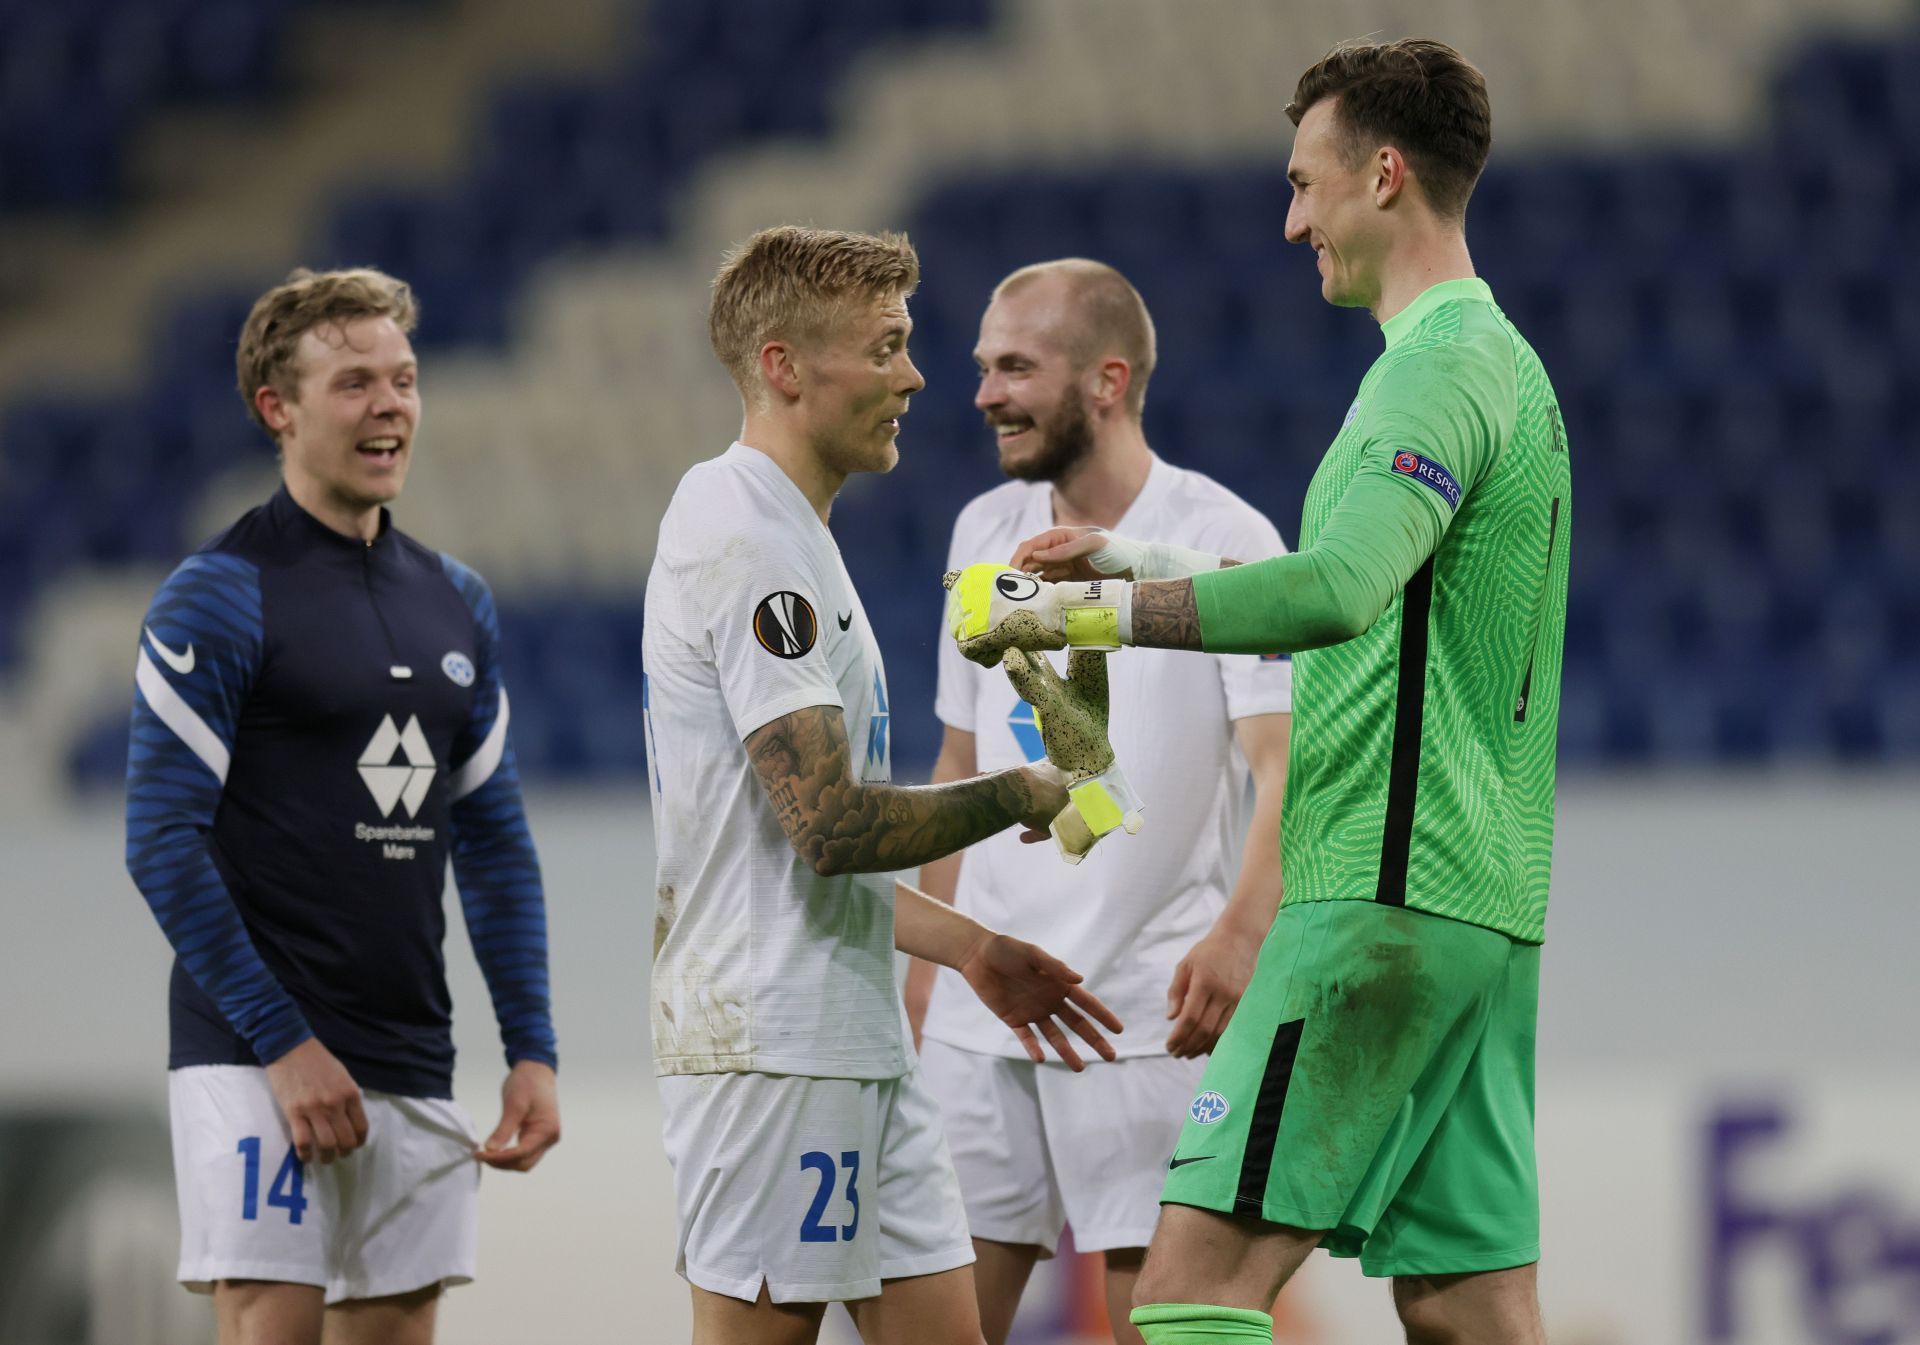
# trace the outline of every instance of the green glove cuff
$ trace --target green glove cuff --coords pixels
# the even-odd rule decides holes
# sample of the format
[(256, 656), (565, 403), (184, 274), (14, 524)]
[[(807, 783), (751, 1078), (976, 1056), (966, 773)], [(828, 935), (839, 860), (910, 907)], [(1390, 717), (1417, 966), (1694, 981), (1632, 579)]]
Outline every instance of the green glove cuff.
[(1070, 647), (1100, 650), (1118, 650), (1120, 644), (1117, 608), (1109, 607), (1067, 608), (1063, 613), (1066, 639)]
[(1065, 637), (1069, 648), (1115, 651), (1131, 642), (1131, 583), (1110, 578), (1086, 582), (1069, 582), (1056, 585)]

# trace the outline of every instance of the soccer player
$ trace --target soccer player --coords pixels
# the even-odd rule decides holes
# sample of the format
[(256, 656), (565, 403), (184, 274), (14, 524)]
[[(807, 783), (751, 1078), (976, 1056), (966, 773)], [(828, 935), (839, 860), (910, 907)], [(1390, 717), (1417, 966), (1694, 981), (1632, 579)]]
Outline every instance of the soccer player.
[[(180, 1279), (212, 1295), (224, 1345), (424, 1345), (431, 1340), (440, 1289), (473, 1278), (480, 1164), (526, 1172), (560, 1138), (541, 876), (520, 799), (493, 599), (477, 573), (397, 531), (385, 506), (401, 493), (421, 413), (409, 287), (377, 271), (298, 272), (257, 300), (239, 336), (239, 392), (280, 452), (284, 487), (182, 563), (157, 591), (141, 632), (131, 726), (127, 811), (127, 866), (176, 952), (170, 995), (170, 1106), (182, 1235)], [(442, 900), (448, 856), (507, 1051), (502, 1118), (484, 1144), (450, 1088), (453, 1063)]]
[[(1121, 1342), (1140, 1339), (1126, 1322), (1134, 1279), (1158, 1214), (1160, 1185), (1181, 1124), (1174, 1100), (1188, 1097), (1247, 980), (1280, 900), (1279, 823), (1287, 754), (1290, 666), (1284, 659), (1234, 655), (1200, 660), (1160, 650), (1119, 659), (1110, 666), (1112, 738), (1151, 816), (1138, 841), (1108, 840), (1068, 872), (1046, 850), (999, 835), (922, 871), (925, 890), (983, 921), (1060, 951), (1088, 974), (1123, 1021), (1175, 1020), (1164, 1038), (1147, 1033), (1121, 1046), (1122, 1059), (1069, 1081), (1060, 1065), (1031, 1063), (953, 975), (916, 963), (909, 978), (909, 1004), (923, 1012), (922, 1069), (940, 1106), (967, 1203), (983, 1327), (991, 1345), (1003, 1343), (1035, 1260), (1054, 1253), (1063, 1221), (1072, 1224), (1077, 1249), (1104, 1253), (1109, 1314)], [(1011, 556), (1019, 541), (1056, 524), (1120, 528), (1216, 553), (1260, 558), (1285, 552), (1273, 524), (1221, 485), (1157, 457), (1142, 434), (1141, 413), (1155, 360), (1154, 326), (1137, 290), (1114, 268), (1074, 258), (1024, 267), (1000, 282), (979, 326), (977, 405), (996, 437), (1001, 468), (1012, 480), (969, 502), (954, 525), (949, 564)], [(1041, 757), (1033, 716), (997, 670), (976, 667), (943, 640), (936, 707), (945, 726), (935, 783)], [(1250, 828), (1241, 813), (1249, 765), (1256, 790)], [(1246, 851), (1236, 880), (1230, 859), (1243, 834)]]
[(1136, 1290), (1135, 1320), (1150, 1345), (1267, 1339), (1272, 1325), (1261, 1310), (1316, 1244), (1388, 1277), (1410, 1341), (1538, 1342), (1538, 1206), (1532, 1129), (1534, 1030), (1552, 835), (1555, 747), (1568, 559), (1570, 460), (1555, 397), (1540, 362), (1474, 273), (1464, 237), (1464, 207), (1491, 145), (1485, 81), (1460, 54), (1437, 41), (1410, 39), (1339, 47), (1303, 74), (1287, 112), (1297, 126), (1287, 239), (1312, 246), (1329, 302), (1370, 309), (1386, 340), (1307, 492), (1297, 554), (1232, 568), (1214, 556), (1176, 558), (1188, 577), (1168, 579), (1163, 557), (1118, 535), (1050, 530), (1022, 545), (1012, 563), (1082, 583), (994, 585), (990, 572), (960, 580), (966, 649), (990, 660), (1008, 643), (1051, 649), (1066, 643), (1063, 607), (1096, 607), (1127, 644), (1216, 651), (1293, 650), (1296, 724), (1282, 835), (1286, 896), (1253, 978), (1200, 1083), (1166, 1179), (1163, 1214)]
[(1068, 802), (1063, 773), (1045, 760), (935, 787), (890, 784), (889, 703), (880, 653), (826, 521), (848, 475), (892, 469), (900, 418), (924, 381), (906, 353), (919, 260), (905, 237), (783, 227), (761, 231), (727, 256), (712, 285), (709, 336), (742, 395), (740, 440), (683, 477), (663, 520), (647, 591), (644, 689), (658, 864), (651, 1028), (680, 1223), (679, 1271), (690, 1281), (697, 1342), (813, 1341), (827, 1302), (844, 1300), (868, 1343), (980, 1345), (964, 1210), (935, 1105), (916, 1075), (893, 971), (893, 948), (956, 968), (1037, 1060), (1036, 1029), (1076, 1069), (1069, 1030), (1110, 1059), (1118, 1020), (1059, 962), (884, 876), (941, 857), (1020, 822), (1035, 840)]

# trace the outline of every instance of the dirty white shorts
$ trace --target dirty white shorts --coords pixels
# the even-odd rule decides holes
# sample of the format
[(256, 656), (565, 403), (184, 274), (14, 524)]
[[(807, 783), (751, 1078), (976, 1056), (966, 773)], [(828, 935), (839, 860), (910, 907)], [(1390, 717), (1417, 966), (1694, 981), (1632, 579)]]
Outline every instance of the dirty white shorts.
[(678, 1272), (700, 1289), (753, 1302), (764, 1281), (773, 1302), (852, 1300), (876, 1296), (884, 1280), (936, 1273), (972, 1263), (974, 1258), (963, 1206), (937, 1108), (913, 1071), (898, 1079), (875, 1081), (743, 1073), (672, 1075), (659, 1078), (667, 1153), (672, 1164), (679, 1223)]
[(969, 1222), (977, 1237), (1055, 1251), (1063, 1225), (1070, 1223), (1078, 1251), (1147, 1247), (1156, 1226), (1167, 1168), (1206, 1060), (1153, 1055), (1093, 1062), (1080, 1074), (1053, 1060), (1044, 1064), (973, 1052), (929, 1039), (922, 1043), (921, 1070), (941, 1110), (953, 1158), (964, 1185)]

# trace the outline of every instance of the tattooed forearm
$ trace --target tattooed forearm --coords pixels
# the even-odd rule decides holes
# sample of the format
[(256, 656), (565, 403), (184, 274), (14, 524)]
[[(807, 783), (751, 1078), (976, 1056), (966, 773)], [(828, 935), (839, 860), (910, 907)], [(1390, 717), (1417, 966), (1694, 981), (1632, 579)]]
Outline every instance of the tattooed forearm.
[(790, 832), (803, 821), (803, 814), (790, 777), (768, 790), (769, 801), (784, 829)]
[(821, 874), (886, 871), (912, 867), (951, 854), (1032, 814), (1036, 808), (1033, 787), (1024, 772), (1007, 771), (943, 785), (911, 788), (855, 780), (842, 710), (822, 705), (797, 711), (756, 730), (744, 744), (775, 814), (799, 854)]
[(1132, 588), (1132, 642), (1135, 646), (1195, 650), (1202, 648), (1198, 614), (1191, 579), (1138, 583)]

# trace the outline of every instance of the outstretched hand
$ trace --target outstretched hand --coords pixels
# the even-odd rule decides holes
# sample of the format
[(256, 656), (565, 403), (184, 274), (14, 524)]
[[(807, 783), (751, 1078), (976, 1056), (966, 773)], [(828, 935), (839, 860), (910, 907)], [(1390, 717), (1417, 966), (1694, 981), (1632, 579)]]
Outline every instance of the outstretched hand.
[(1066, 1035), (1069, 1030), (1104, 1059), (1112, 1061), (1118, 1053), (1099, 1028), (1118, 1034), (1124, 1025), (1100, 999), (1081, 985), (1082, 975), (1037, 946), (1000, 933), (986, 933), (957, 968), (985, 1005), (1016, 1034), (1030, 1059), (1041, 1064), (1046, 1058), (1035, 1033), (1044, 1038), (1064, 1063), (1077, 1072), (1086, 1066)]
[(514, 1064), (502, 1087), (502, 1119), (475, 1155), (481, 1162), (498, 1169), (523, 1172), (530, 1171), (561, 1138), (556, 1076), (552, 1067), (542, 1062), (525, 1059)]
[(1106, 572), (1094, 567), (1089, 557), (1109, 544), (1109, 534), (1102, 529), (1090, 527), (1053, 527), (1020, 543), (1009, 563), (1013, 568), (1035, 574), (1050, 582), (1095, 580), (1118, 572)]

